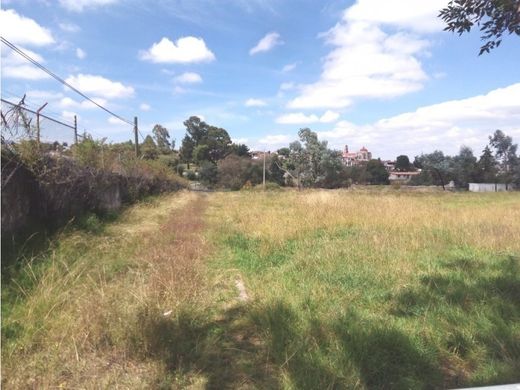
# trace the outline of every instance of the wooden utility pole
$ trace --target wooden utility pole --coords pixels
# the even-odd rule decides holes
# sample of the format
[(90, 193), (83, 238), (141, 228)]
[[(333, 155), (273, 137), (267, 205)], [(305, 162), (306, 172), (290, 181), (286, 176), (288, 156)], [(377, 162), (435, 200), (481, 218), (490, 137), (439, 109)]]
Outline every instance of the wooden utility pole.
[(74, 142), (77, 146), (78, 142), (78, 141), (77, 124), (77, 117), (78, 116), (74, 115)]
[(139, 157), (139, 147), (138, 128), (138, 118), (136, 117), (134, 117), (134, 129), (135, 147), (135, 153), (136, 157)]
[(41, 110), (43, 110), (48, 103), (47, 102), (41, 106), (36, 112), (36, 129), (37, 133), (36, 134), (37, 143), (39, 146), (40, 142), (40, 114)]
[(266, 188), (266, 152), (264, 148), (263, 159), (263, 189), (265, 192)]

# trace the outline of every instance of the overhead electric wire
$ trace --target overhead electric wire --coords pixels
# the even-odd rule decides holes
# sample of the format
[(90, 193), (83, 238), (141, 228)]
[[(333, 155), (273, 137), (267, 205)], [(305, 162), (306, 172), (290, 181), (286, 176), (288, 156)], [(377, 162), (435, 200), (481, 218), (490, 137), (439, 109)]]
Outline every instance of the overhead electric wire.
[(128, 124), (133, 126), (134, 123), (118, 115), (106, 108), (101, 105), (74, 87), (57, 75), (44, 66), (39, 63), (24, 52), (16, 46), (7, 40), (2, 36), (0, 36), (1, 42), (23, 57), (37, 67), (43, 71), (48, 74), (56, 80), (69, 88), (84, 98), (103, 110), (111, 115)]

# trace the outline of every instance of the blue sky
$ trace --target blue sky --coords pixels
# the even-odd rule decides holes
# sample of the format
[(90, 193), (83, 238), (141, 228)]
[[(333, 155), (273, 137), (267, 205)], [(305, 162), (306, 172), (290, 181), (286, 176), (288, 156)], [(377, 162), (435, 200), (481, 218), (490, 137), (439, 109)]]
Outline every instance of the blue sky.
[[(167, 127), (178, 145), (184, 134), (183, 121), (192, 115), (201, 116), (206, 122), (226, 128), (234, 140), (248, 144), (251, 148), (274, 150), (296, 139), (299, 127), (310, 127), (333, 147), (340, 149), (347, 143), (352, 150), (367, 147), (376, 156), (388, 159), (403, 153), (412, 156), (439, 149), (454, 155), (463, 144), (473, 148), (478, 156), (492, 131), (500, 128), (520, 142), (520, 39), (507, 36), (500, 48), (486, 55), (477, 56), (481, 44), (478, 31), (461, 37), (442, 31), (443, 25), (436, 16), (447, 0), (358, 0), (354, 1), (270, 0), (111, 0), (7, 1), (3, 0), (1, 22), (2, 35), (92, 98), (129, 120), (138, 115), (141, 132), (146, 135), (157, 122)], [(13, 100), (25, 93), (31, 108), (48, 101), (46, 112), (67, 120), (74, 114), (78, 115), (80, 128), (113, 141), (129, 140), (132, 136), (132, 127), (118, 122), (17, 57), (2, 44), (2, 97)]]

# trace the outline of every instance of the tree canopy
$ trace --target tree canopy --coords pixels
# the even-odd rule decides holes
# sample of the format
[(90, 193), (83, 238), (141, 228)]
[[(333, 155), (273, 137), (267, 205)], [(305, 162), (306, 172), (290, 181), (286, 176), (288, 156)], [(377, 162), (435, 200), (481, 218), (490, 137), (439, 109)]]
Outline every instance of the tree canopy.
[(446, 24), (445, 30), (458, 33), (460, 35), (471, 30), (475, 24), (480, 27), (482, 34), (481, 39), (486, 42), (481, 46), (479, 54), (480, 55), (497, 47), (501, 44), (504, 33), (520, 35), (520, 0), (450, 0), (447, 6), (441, 10), (439, 15)]

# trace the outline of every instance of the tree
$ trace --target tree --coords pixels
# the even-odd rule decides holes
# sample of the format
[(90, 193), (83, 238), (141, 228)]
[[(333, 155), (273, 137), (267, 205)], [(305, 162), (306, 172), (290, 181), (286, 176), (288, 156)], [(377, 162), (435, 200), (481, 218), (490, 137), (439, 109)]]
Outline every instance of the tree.
[(433, 182), (436, 185), (441, 185), (445, 191), (445, 185), (450, 179), (451, 164), (452, 164), (450, 156), (445, 156), (442, 151), (437, 150), (429, 154), (422, 154), (419, 156), (415, 156), (414, 165), (425, 172), (420, 175), (424, 177), (430, 174)]
[(195, 144), (191, 137), (187, 134), (186, 135), (183, 140), (182, 143), (180, 150), (180, 155), (181, 161), (185, 162), (187, 165), (188, 170), (189, 168), (189, 163), (194, 160), (193, 159), (193, 152), (195, 145)]
[(218, 182), (219, 186), (232, 189), (233, 190), (240, 190), (248, 179), (248, 170), (252, 160), (233, 154), (231, 154), (224, 159), (219, 161), (217, 165), (218, 169)]
[(156, 145), (153, 139), (150, 135), (147, 135), (141, 147), (143, 158), (148, 159), (156, 159), (158, 156), (158, 150)]
[(208, 126), (207, 131), (207, 135), (198, 143), (200, 144), (208, 146), (208, 160), (216, 164), (217, 161), (222, 159), (229, 153), (232, 142), (229, 135), (225, 129), (212, 126)]
[(453, 158), (453, 169), (454, 179), (457, 186), (467, 188), (469, 183), (474, 181), (477, 176), (477, 160), (473, 153), (472, 149), (466, 146), (462, 146), (460, 149), (459, 154)]
[(520, 0), (450, 0), (447, 7), (441, 10), (439, 15), (446, 24), (445, 31), (457, 32), (460, 35), (471, 30), (476, 23), (479, 26), (482, 33), (481, 39), (486, 42), (480, 49), (479, 56), (485, 52), (489, 52), (500, 45), (504, 33), (520, 35)]
[(158, 148), (161, 153), (166, 154), (170, 153), (172, 148), (171, 144), (169, 140), (170, 136), (168, 130), (164, 127), (156, 123), (152, 130), (156, 144)]
[(388, 184), (388, 180), (389, 174), (380, 159), (373, 159), (368, 162), (366, 168), (366, 181), (371, 184)]
[(489, 146), (486, 146), (477, 164), (477, 180), (484, 183), (489, 182), (493, 183), (496, 182), (497, 169), (496, 168), (497, 163), (495, 159)]
[(186, 126), (186, 131), (196, 146), (201, 142), (201, 141), (207, 134), (208, 128), (207, 130), (208, 125), (199, 118), (195, 116), (192, 116), (187, 120), (182, 123)]
[(516, 166), (520, 163), (516, 153), (518, 145), (513, 143), (512, 137), (506, 135), (500, 130), (496, 130), (493, 136), (489, 136), (489, 145), (495, 149), (495, 158), (498, 164), (500, 179), (507, 183), (513, 182), (513, 177), (516, 171)]
[(284, 176), (284, 172), (281, 167), (282, 163), (277, 155), (273, 155), (270, 159), (270, 161), (268, 171), (268, 180), (278, 184), (280, 185), (284, 185), (285, 183)]
[(401, 155), (396, 158), (395, 170), (402, 172), (407, 172), (413, 169), (413, 167), (407, 155)]
[(248, 146), (244, 144), (237, 144), (233, 143), (230, 148), (231, 152), (232, 153), (240, 157), (249, 157), (250, 159), (251, 155), (250, 150)]

